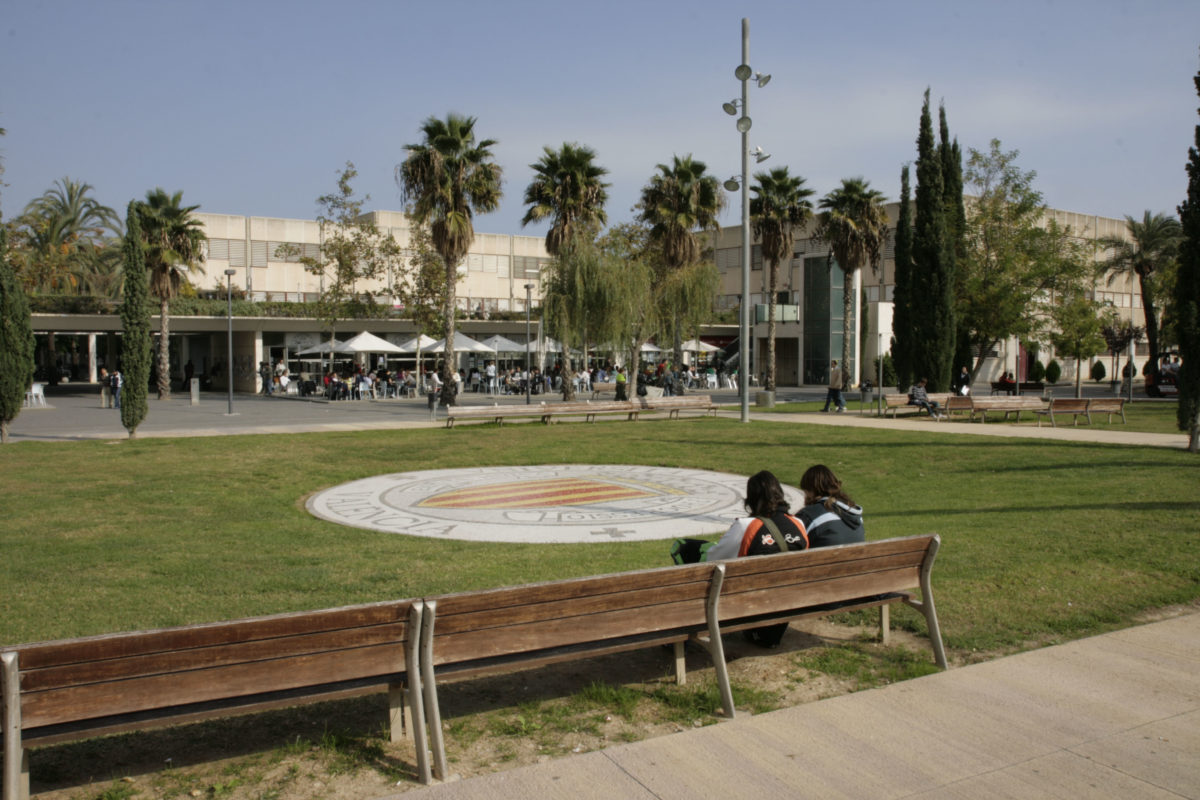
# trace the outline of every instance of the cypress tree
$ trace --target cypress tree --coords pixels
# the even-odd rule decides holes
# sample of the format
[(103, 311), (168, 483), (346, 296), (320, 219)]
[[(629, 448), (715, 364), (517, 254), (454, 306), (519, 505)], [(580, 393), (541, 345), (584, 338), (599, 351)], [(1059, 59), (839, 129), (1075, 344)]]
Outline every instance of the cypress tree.
[(34, 343), (29, 306), (23, 290), (8, 262), (6, 229), (0, 226), (0, 443), (8, 443), (10, 422), (20, 413), (27, 390), (31, 384), (34, 370)]
[[(961, 266), (965, 257), (965, 246), (966, 218), (963, 197), (963, 174), (961, 150), (956, 138), (950, 139), (944, 104), (939, 107), (940, 130), (939, 135), (939, 153), (941, 157), (944, 187), (944, 200), (945, 227), (948, 269), (953, 276), (952, 303), (957, 303), (963, 278)], [(954, 326), (955, 334), (952, 352), (952, 376), (957, 375), (961, 365), (972, 367), (969, 332), (964, 321), (955, 314)], [(952, 311), (958, 307), (952, 304)]]
[(151, 361), (151, 335), (148, 278), (141, 232), (138, 201), (132, 201), (128, 206), (124, 247), (124, 298), (120, 311), (123, 331), (120, 368), (123, 380), (120, 411), (122, 424), (129, 432), (129, 438), (136, 438), (136, 430), (148, 412), (147, 400)]
[(915, 351), (914, 373), (929, 380), (929, 391), (947, 391), (950, 385), (954, 336), (952, 299), (953, 277), (946, 269), (946, 243), (942, 163), (934, 137), (927, 88), (921, 115), (918, 140), (917, 181), (913, 243), (914, 286), (920, 293), (913, 296), (918, 347)]
[[(1177, 279), (1175, 289), (1174, 315), (1181, 359), (1177, 416), (1179, 429), (1187, 432), (1189, 437), (1189, 450), (1194, 453), (1200, 451), (1200, 123), (1195, 127), (1194, 146), (1189, 148), (1187, 167), (1188, 181), (1187, 198), (1178, 208), (1184, 238), (1179, 250)], [(1200, 70), (1194, 78), (1196, 90), (1200, 95)]]
[(894, 296), (892, 352), (893, 363), (898, 379), (898, 389), (903, 391), (914, 382), (912, 359), (916, 331), (913, 311), (912, 218), (909, 165), (904, 165), (901, 174), (901, 190), (895, 240)]

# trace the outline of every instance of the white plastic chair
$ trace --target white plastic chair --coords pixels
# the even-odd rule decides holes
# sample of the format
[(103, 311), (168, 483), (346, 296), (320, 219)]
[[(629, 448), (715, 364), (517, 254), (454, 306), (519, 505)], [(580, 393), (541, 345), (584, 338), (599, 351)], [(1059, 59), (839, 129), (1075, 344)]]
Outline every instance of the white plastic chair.
[(31, 386), (26, 396), (26, 405), (30, 407), (47, 407), (47, 404), (44, 393), (44, 384), (35, 382)]

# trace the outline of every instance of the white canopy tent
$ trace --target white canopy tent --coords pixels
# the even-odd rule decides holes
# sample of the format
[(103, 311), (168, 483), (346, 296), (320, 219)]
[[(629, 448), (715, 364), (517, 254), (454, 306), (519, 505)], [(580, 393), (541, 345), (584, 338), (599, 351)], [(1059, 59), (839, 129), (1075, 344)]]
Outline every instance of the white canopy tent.
[(420, 350), (427, 353), (431, 347), (438, 342), (425, 334), (422, 334), (403, 343), (399, 346), (403, 352), (414, 353)]
[(334, 348), (334, 352), (351, 354), (370, 353), (378, 353), (397, 354), (407, 352), (404, 349), (373, 334), (364, 331)]
[[(490, 353), (494, 354), (496, 350), (461, 333), (456, 331), (454, 339), (454, 349), (456, 353), (468, 352), (475, 353)], [(446, 339), (435, 341), (429, 348), (427, 352), (440, 353), (445, 352)]]
[(682, 345), (682, 350), (689, 352), (700, 353), (709, 353), (719, 351), (719, 347), (694, 339), (686, 341)]
[(328, 355), (332, 352), (337, 352), (337, 348), (344, 344), (340, 341), (335, 339), (332, 344), (328, 341), (324, 341), (312, 346), (297, 352), (295, 356), (318, 355)]
[[(501, 335), (497, 334), (481, 341), (482, 344), (493, 349), (497, 353), (524, 353), (526, 349), (526, 345), (511, 340)], [(536, 349), (531, 342), (531, 351)]]

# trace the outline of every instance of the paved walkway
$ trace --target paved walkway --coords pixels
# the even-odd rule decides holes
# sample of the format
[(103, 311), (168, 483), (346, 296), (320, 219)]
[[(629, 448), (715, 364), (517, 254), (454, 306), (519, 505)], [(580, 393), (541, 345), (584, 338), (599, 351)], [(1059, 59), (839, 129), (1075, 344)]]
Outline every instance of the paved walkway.
[[(444, 425), (444, 409), (433, 422), (425, 398), (378, 401), (344, 401), (336, 403), (254, 395), (234, 395), (232, 416), (226, 394), (203, 393), (194, 407), (186, 395), (176, 394), (169, 402), (149, 398), (149, 413), (138, 429), (139, 438), (364, 430), (381, 430)], [(751, 419), (781, 423), (799, 423), (909, 430), (988, 436), (1017, 437), (1186, 449), (1186, 434), (1164, 434), (1082, 427), (1039, 428), (1028, 425), (925, 421), (911, 418), (894, 419), (860, 415), (852, 405), (846, 413), (751, 413)], [(49, 407), (24, 409), (10, 427), (12, 441), (60, 441), (127, 438), (117, 410), (99, 408), (99, 388), (72, 384), (46, 388)], [(461, 398), (464, 405), (492, 403), (524, 404), (523, 396), (493, 398), (468, 393)], [(824, 390), (795, 389), (778, 392), (782, 401), (818, 400), (824, 397)], [(738, 403), (737, 393), (725, 390), (712, 393), (714, 402), (727, 406)], [(727, 416), (739, 417), (739, 412), (722, 412)], [(535, 403), (548, 397), (536, 396)], [(553, 403), (559, 395), (547, 398)]]
[(857, 693), (631, 744), (394, 795), (391, 800), (491, 800), (495, 798), (822, 798), (962, 798), (1200, 798), (1200, 614), (1192, 614)]

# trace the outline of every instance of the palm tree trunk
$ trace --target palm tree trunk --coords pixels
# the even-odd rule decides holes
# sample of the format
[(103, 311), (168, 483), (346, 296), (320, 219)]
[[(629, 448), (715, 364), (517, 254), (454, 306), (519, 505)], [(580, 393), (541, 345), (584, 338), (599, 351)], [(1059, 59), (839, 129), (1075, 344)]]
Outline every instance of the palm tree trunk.
[(843, 337), (841, 358), (839, 366), (842, 371), (842, 391), (845, 392), (847, 388), (846, 382), (850, 374), (849, 367), (851, 353), (852, 321), (853, 302), (854, 298), (853, 281), (854, 273), (847, 269), (844, 273), (843, 308)]
[(160, 335), (158, 352), (157, 377), (158, 400), (170, 400), (169, 345), (169, 302), (165, 297), (160, 300)]
[(771, 262), (769, 270), (768, 329), (767, 354), (766, 358), (764, 390), (768, 392), (774, 392), (776, 388), (776, 319), (778, 262)]
[(456, 315), (455, 288), (457, 281), (457, 266), (446, 259), (446, 276), (448, 288), (445, 313), (446, 317), (446, 337), (443, 358), (441, 398), (442, 404), (447, 407), (455, 405), (455, 391), (457, 383), (454, 378), (454, 368), (455, 362), (454, 341), (456, 334)]
[(1159, 356), (1158, 343), (1159, 337), (1155, 305), (1152, 296), (1148, 292), (1147, 277), (1139, 273), (1138, 277), (1142, 295), (1146, 333), (1150, 351), (1149, 355), (1152, 368), (1157, 372), (1159, 364)]

